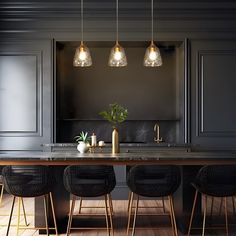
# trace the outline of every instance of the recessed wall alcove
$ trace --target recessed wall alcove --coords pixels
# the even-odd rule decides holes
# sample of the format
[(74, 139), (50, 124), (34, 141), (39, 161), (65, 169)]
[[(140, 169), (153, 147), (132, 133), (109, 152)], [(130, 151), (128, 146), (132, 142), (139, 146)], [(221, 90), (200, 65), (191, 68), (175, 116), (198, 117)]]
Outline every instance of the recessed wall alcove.
[(128, 120), (120, 125), (120, 142), (153, 142), (154, 133), (153, 129), (155, 122), (159, 123), (161, 131), (161, 135), (165, 142), (183, 143), (184, 137), (183, 131), (184, 123), (183, 117), (184, 89), (184, 64), (185, 47), (183, 41), (171, 41), (159, 42), (158, 46), (160, 47), (163, 60), (163, 66), (152, 68), (143, 67), (143, 58), (148, 42), (120, 42), (125, 49), (128, 62), (128, 66), (121, 68), (113, 68), (108, 66), (109, 51), (115, 42), (86, 42), (91, 52), (93, 63), (92, 67), (83, 68), (79, 67), (73, 67), (73, 60), (75, 49), (81, 42), (56, 42), (56, 136), (56, 142), (72, 142), (75, 135), (82, 131), (95, 132), (100, 140), (107, 142), (111, 142), (111, 126), (97, 114), (102, 110), (107, 109), (109, 104), (116, 102), (128, 108)]

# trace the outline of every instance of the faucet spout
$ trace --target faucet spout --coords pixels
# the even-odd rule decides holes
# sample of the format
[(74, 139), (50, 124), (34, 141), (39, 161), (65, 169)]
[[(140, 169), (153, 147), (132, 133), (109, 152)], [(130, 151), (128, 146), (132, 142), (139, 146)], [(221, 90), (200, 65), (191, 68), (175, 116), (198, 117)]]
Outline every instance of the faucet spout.
[(163, 140), (161, 136), (160, 138), (160, 126), (157, 122), (154, 126), (154, 131), (156, 132), (156, 136), (154, 137), (154, 141), (158, 143), (162, 142)]

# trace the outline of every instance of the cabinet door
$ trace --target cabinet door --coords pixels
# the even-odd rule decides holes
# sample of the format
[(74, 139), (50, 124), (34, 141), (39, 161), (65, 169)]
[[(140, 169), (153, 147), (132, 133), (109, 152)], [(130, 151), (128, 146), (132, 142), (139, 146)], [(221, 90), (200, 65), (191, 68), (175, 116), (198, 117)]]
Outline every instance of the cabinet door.
[(217, 149), (236, 149), (236, 41), (216, 40), (191, 41), (191, 123), (191, 140), (194, 145), (198, 145), (202, 147)]
[(51, 142), (51, 133), (52, 121), (51, 117), (52, 111), (52, 50), (52, 42), (48, 40), (36, 40), (34, 41), (5, 41), (0, 43), (0, 150), (41, 150), (41, 143)]

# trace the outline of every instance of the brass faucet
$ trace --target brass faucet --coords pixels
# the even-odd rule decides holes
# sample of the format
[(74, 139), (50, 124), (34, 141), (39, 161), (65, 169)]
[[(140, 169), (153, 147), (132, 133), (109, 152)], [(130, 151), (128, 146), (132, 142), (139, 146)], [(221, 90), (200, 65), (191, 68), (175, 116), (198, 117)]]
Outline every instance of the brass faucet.
[(158, 143), (162, 142), (163, 140), (161, 136), (160, 138), (160, 127), (158, 123), (157, 122), (154, 126), (154, 130), (156, 133), (156, 137), (154, 137), (154, 141)]

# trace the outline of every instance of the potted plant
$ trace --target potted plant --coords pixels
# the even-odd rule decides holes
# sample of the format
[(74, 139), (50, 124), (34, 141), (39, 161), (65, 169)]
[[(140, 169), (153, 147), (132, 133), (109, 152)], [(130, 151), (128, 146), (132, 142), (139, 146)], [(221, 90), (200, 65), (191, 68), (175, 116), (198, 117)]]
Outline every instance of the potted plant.
[(102, 111), (98, 114), (100, 115), (109, 122), (111, 123), (113, 129), (112, 136), (112, 153), (119, 153), (119, 142), (118, 127), (117, 127), (119, 123), (121, 123), (125, 121), (128, 115), (128, 110), (120, 105), (116, 103), (114, 103), (109, 105), (109, 109), (104, 111)]
[(90, 138), (88, 135), (88, 132), (83, 132), (83, 131), (77, 136), (75, 136), (75, 141), (79, 144), (77, 145), (77, 149), (80, 153), (84, 153), (87, 152), (89, 148), (89, 144)]

